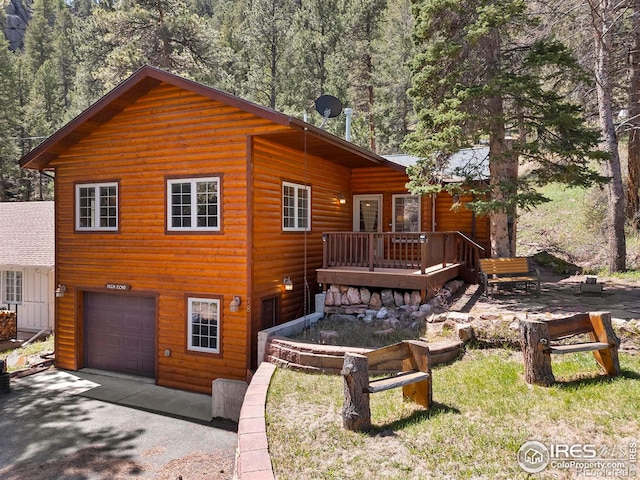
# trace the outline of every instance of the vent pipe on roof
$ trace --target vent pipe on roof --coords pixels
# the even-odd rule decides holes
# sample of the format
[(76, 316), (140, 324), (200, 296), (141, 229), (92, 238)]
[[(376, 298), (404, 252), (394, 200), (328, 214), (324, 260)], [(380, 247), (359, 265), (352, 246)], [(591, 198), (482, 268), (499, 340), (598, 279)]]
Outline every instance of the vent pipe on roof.
[(346, 118), (345, 133), (345, 137), (346, 141), (351, 141), (351, 121), (353, 112), (353, 108), (345, 108), (344, 110)]

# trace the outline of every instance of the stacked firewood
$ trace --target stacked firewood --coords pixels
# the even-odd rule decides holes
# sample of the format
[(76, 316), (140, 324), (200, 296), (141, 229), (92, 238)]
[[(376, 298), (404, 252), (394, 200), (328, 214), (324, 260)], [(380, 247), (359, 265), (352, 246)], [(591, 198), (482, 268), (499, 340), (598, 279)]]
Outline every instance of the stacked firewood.
[(0, 310), (0, 341), (4, 341), (16, 338), (17, 332), (16, 312), (10, 311)]

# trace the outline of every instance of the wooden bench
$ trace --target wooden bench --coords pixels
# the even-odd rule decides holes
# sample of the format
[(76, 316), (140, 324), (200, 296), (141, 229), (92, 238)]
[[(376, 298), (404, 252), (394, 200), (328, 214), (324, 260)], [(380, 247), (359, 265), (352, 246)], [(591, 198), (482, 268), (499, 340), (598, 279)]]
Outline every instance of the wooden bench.
[(511, 257), (509, 258), (487, 258), (479, 259), (480, 267), (480, 282), (483, 284), (485, 295), (488, 295), (490, 285), (511, 284), (523, 284), (528, 292), (529, 285), (535, 285), (537, 294), (540, 294), (540, 277), (538, 269), (530, 269), (527, 257)]
[[(520, 340), (524, 356), (525, 376), (525, 381), (530, 384), (549, 386), (556, 382), (551, 367), (551, 354), (562, 354), (592, 351), (596, 360), (608, 375), (615, 376), (620, 373), (618, 354), (618, 349), (620, 342), (612, 328), (611, 321), (611, 316), (609, 312), (592, 312), (575, 315), (570, 317), (545, 321), (529, 320), (520, 320)], [(567, 344), (558, 342), (582, 334), (588, 334), (591, 341)]]
[[(391, 389), (402, 387), (403, 396), (428, 409), (432, 403), (432, 387), (430, 363), (428, 346), (426, 342), (409, 340), (374, 350), (364, 355), (349, 353), (345, 354), (342, 373), (344, 380), (344, 403), (342, 411), (343, 425), (347, 429), (357, 431), (368, 431), (371, 427), (371, 417), (369, 401), (369, 395)], [(402, 360), (402, 367), (403, 371), (395, 375), (373, 380), (369, 380), (369, 367), (377, 366), (398, 360)]]

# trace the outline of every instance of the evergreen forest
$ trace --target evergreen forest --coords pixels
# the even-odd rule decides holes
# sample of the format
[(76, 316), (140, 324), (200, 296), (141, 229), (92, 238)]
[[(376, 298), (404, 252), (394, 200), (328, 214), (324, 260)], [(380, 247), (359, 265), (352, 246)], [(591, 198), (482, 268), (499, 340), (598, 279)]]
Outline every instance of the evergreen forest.
[[(319, 125), (323, 119), (314, 109), (314, 100), (325, 93), (335, 96), (354, 111), (351, 141), (380, 154), (409, 153), (423, 159), (410, 173), (409, 190), (423, 195), (443, 187), (434, 175), (455, 151), (481, 142), (489, 145), (491, 182), (473, 193), (478, 200), (467, 207), (492, 216), (493, 254), (505, 257), (508, 219), (547, 200), (538, 187), (556, 181), (575, 186), (599, 186), (606, 191), (608, 210), (604, 227), (612, 255), (608, 264), (612, 271), (625, 269), (625, 226), (640, 226), (640, 134), (640, 0), (552, 0), (548, 2), (522, 0), (0, 0), (0, 22), (6, 35), (0, 35), (0, 202), (52, 199), (52, 175), (19, 169), (21, 157), (146, 63)], [(326, 130), (344, 136), (344, 115), (327, 123)], [(627, 150), (628, 163), (621, 163), (620, 149)]]

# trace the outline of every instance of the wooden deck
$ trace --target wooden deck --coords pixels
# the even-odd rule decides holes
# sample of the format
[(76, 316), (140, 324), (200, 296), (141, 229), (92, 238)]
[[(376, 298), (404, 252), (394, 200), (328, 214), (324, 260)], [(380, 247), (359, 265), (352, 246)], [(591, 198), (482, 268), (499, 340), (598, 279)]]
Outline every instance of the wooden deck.
[(419, 270), (415, 270), (392, 268), (379, 268), (372, 272), (366, 267), (331, 267), (317, 270), (318, 282), (324, 285), (335, 284), (397, 289), (406, 290), (419, 290), (424, 300), (431, 298), (437, 290), (443, 286), (446, 282), (462, 275), (461, 270), (462, 266), (458, 263), (449, 263), (444, 266), (438, 265), (427, 268), (424, 274)]
[(457, 277), (462, 277), (468, 282), (477, 282), (479, 258), (484, 257), (484, 248), (459, 232), (377, 233), (355, 232), (333, 232), (323, 234), (323, 267), (317, 270), (317, 281), (324, 285), (334, 284), (421, 291), (423, 301), (429, 298), (448, 281)]

